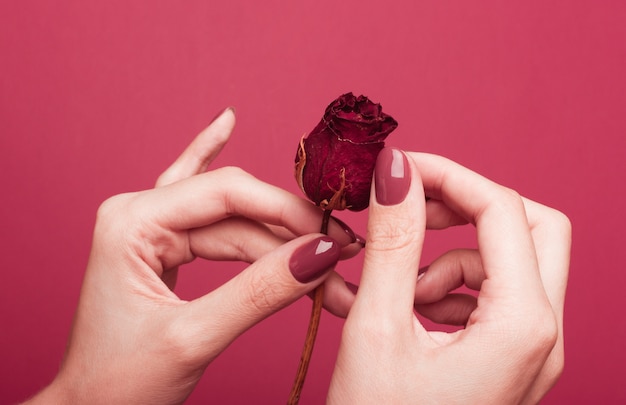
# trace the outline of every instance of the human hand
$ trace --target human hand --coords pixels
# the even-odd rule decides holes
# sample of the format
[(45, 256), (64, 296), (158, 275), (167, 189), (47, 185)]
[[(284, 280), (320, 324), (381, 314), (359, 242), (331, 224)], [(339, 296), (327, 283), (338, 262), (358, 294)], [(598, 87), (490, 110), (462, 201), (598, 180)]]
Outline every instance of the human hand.
[[(569, 221), (563, 214), (522, 197), (516, 193), (446, 159), (432, 155), (384, 149), (378, 160), (370, 208), (364, 267), (359, 289), (344, 326), (342, 340), (328, 396), (329, 403), (446, 403), (536, 403), (551, 388), (561, 374), (563, 363), (563, 309), (569, 264), (571, 229)], [(476, 226), (478, 250), (454, 250), (444, 254), (420, 272), (418, 268), (426, 228), (440, 229), (468, 222)], [(415, 309), (434, 321), (466, 326), (456, 332), (427, 331), (415, 316)], [(463, 284), (478, 292), (478, 297), (449, 293)]]
[[(237, 168), (223, 168), (203, 173), (227, 141), (235, 123), (233, 111), (228, 109), (200, 134), (173, 165), (160, 176), (155, 189), (115, 196), (103, 203), (98, 212), (91, 251), (67, 352), (58, 376), (33, 402), (52, 403), (117, 403), (164, 404), (181, 403), (192, 391), (207, 365), (239, 335), (259, 321), (308, 293), (324, 280), (346, 246), (343, 254), (349, 256), (359, 251), (351, 235), (335, 222), (330, 223), (329, 237), (318, 234), (322, 211), (302, 199), (260, 181)], [(221, 287), (193, 301), (182, 301), (173, 292), (179, 265), (192, 261), (197, 257), (212, 260), (239, 260), (254, 263)]]

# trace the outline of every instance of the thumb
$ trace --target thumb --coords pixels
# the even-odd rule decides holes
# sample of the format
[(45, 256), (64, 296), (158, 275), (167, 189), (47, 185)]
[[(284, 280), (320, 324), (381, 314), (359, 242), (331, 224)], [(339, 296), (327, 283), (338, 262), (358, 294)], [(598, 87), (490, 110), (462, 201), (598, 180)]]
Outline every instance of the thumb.
[(341, 247), (337, 241), (325, 235), (314, 234), (300, 237), (280, 246), (251, 265), (245, 270), (214, 291), (189, 303), (189, 317), (185, 317), (189, 322), (184, 327), (189, 329), (194, 346), (208, 350), (206, 354), (209, 361), (217, 355), (242, 333), (263, 319), (294, 302), (321, 284), (339, 259)]
[(413, 319), (413, 304), (421, 252), (425, 231), (425, 214), (424, 193), (420, 176), (413, 162), (400, 149), (384, 148), (378, 156), (374, 179), (374, 189), (371, 197), (368, 224), (368, 233), (361, 282), (353, 310), (369, 319), (383, 320), (388, 323), (393, 320), (399, 319), (404, 322)]

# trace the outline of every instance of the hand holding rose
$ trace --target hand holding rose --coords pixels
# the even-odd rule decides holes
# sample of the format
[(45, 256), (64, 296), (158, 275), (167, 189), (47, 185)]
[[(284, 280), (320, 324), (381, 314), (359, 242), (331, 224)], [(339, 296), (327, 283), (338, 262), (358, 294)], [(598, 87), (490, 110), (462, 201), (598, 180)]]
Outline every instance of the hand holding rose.
[[(236, 168), (224, 168), (202, 173), (226, 142), (234, 126), (234, 114), (229, 108), (215, 120), (159, 179), (156, 189), (116, 196), (105, 202), (98, 212), (92, 248), (68, 349), (60, 371), (53, 383), (33, 399), (33, 403), (173, 404), (182, 403), (192, 391), (207, 365), (243, 332), (259, 321), (303, 296), (322, 283), (341, 254), (349, 256), (358, 253), (359, 245), (338, 223), (331, 221), (329, 237), (317, 234), (321, 216), (320, 210), (303, 199), (264, 183)], [(176, 280), (178, 266), (197, 258), (213, 260), (241, 260), (253, 263), (246, 270), (209, 294), (189, 302), (180, 300), (172, 291)]]
[[(330, 223), (329, 236), (317, 234), (323, 213), (318, 207), (232, 167), (203, 172), (225, 144), (235, 124), (232, 110), (224, 111), (159, 179), (155, 189), (115, 196), (104, 203), (98, 213), (91, 252), (68, 349), (59, 374), (52, 384), (32, 399), (31, 403), (183, 403), (209, 363), (246, 329), (326, 282), (325, 305), (334, 313), (347, 318), (328, 396), (328, 403), (536, 403), (556, 381), (563, 367), (563, 308), (569, 261), (571, 226), (563, 214), (522, 197), (442, 157), (387, 148), (378, 155), (371, 198), (363, 273), (356, 297), (347, 289), (341, 277), (331, 270), (338, 259), (354, 256), (361, 248), (353, 233), (336, 221)], [(209, 294), (192, 301), (181, 301), (173, 292), (179, 266), (197, 258), (213, 260), (242, 260), (253, 264), (234, 278)], [(469, 222), (477, 228), (478, 250), (452, 250), (439, 258), (417, 277), (425, 229), (440, 229)], [(415, 309), (436, 322), (467, 326), (451, 334), (426, 331), (414, 315)], [(478, 291), (478, 298), (448, 293), (463, 284)], [(362, 202), (345, 202), (357, 209)]]
[[(487, 403), (500, 404), (538, 402), (560, 375), (563, 365), (563, 309), (570, 250), (570, 223), (563, 214), (529, 200), (441, 157), (418, 153), (405, 154), (395, 149), (385, 149), (379, 155), (370, 207), (364, 267), (359, 289), (346, 321), (339, 353), (329, 393), (329, 404)], [(439, 229), (468, 222), (476, 226), (479, 250), (452, 250), (433, 262), (418, 280), (418, 267), (426, 228)], [(427, 332), (415, 316), (414, 309), (437, 322), (467, 326), (455, 333)], [(448, 293), (463, 284), (479, 292), (477, 300), (470, 296)]]

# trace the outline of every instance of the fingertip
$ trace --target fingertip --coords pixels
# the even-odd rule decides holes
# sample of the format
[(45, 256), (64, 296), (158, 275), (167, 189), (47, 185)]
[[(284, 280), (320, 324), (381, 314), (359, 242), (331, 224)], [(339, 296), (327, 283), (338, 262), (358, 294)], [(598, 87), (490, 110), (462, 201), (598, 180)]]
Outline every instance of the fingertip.
[(235, 113), (236, 109), (232, 106), (228, 106), (215, 115), (211, 120), (209, 124), (209, 125), (217, 121), (224, 116), (228, 115), (232, 115), (233, 119), (235, 117)]
[(411, 184), (411, 168), (406, 155), (400, 149), (388, 147), (382, 149), (378, 156), (375, 168), (375, 200), (378, 204), (386, 206), (396, 205), (404, 201), (409, 191)]
[(167, 168), (158, 178), (155, 186), (160, 187), (173, 183), (200, 173), (206, 170), (209, 165), (217, 156), (228, 141), (233, 131), (235, 124), (235, 116), (234, 107), (228, 107), (220, 112), (214, 117), (206, 128), (199, 133), (170, 167)]
[(229, 139), (236, 122), (235, 107), (229, 106), (216, 115), (210, 122), (206, 129), (202, 132), (209, 134), (211, 138), (219, 140), (221, 144), (224, 143)]
[[(345, 318), (347, 317), (354, 302), (357, 286), (344, 280), (337, 272), (332, 271), (324, 282), (324, 300), (323, 304), (325, 309), (332, 314), (338, 317)], [(309, 293), (312, 299), (312, 293)]]
[(233, 106), (229, 106), (223, 111), (222, 115), (229, 119), (234, 123), (236, 120), (236, 108)]
[(357, 236), (355, 232), (344, 222), (338, 218), (334, 216), (331, 216), (331, 219), (338, 224), (350, 240), (350, 243), (355, 243), (357, 240)]
[(340, 260), (346, 260), (354, 257), (360, 253), (363, 249), (365, 245), (358, 242), (356, 242), (348, 245), (342, 248), (340, 256)]
[(358, 291), (359, 286), (355, 284), (348, 281), (345, 281), (346, 286), (351, 293), (352, 291), (352, 294), (356, 295)]
[(309, 283), (319, 278), (330, 271), (338, 261), (341, 253), (341, 248), (339, 243), (331, 237), (324, 235), (315, 238), (298, 247), (292, 254), (289, 261), (289, 269), (296, 280), (301, 283)]
[[(365, 239), (361, 236), (357, 234), (344, 222), (335, 216), (331, 216), (331, 219), (329, 233), (332, 237), (336, 237), (337, 241), (342, 245), (340, 260), (343, 260), (351, 258), (357, 255), (365, 246)], [(340, 226), (336, 227), (333, 222)], [(340, 228), (342, 230), (337, 230), (336, 228)]]

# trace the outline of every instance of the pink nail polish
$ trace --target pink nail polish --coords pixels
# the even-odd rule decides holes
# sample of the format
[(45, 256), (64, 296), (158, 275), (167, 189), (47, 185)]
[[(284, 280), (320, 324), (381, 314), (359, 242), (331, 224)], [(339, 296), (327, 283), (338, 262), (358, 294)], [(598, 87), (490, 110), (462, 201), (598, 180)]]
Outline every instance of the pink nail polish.
[(379, 204), (387, 206), (399, 204), (405, 199), (410, 187), (411, 180), (410, 169), (407, 158), (401, 150), (394, 148), (384, 148), (378, 155), (375, 171), (375, 186), (376, 200)]
[(307, 283), (316, 279), (326, 273), (333, 266), (337, 263), (340, 253), (340, 245), (333, 239), (326, 236), (322, 236), (313, 240), (298, 248), (292, 255), (289, 262), (289, 267), (292, 274), (295, 279), (302, 283)]
[(334, 216), (330, 217), (338, 224), (339, 224), (346, 234), (350, 237), (351, 241), (351, 243), (353, 243), (357, 242), (357, 236), (354, 232), (346, 223), (339, 219)]

